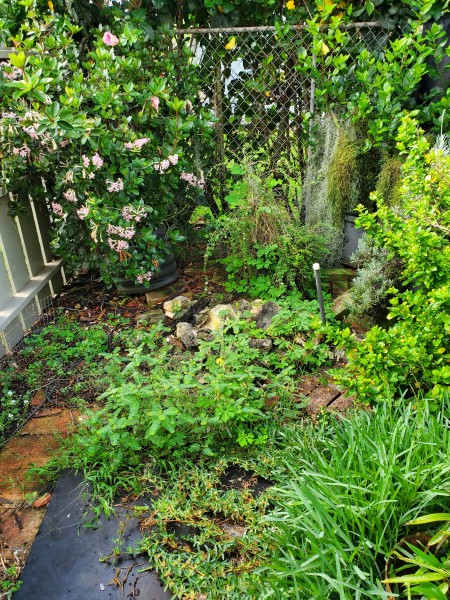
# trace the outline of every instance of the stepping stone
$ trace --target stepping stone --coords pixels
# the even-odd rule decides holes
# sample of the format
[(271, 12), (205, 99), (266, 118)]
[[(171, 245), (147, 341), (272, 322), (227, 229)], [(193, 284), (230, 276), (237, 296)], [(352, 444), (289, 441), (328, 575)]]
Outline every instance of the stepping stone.
[(297, 394), (309, 395), (314, 389), (320, 385), (318, 377), (314, 376), (303, 376), (299, 382), (297, 389)]
[[(111, 600), (140, 597), (144, 600), (169, 600), (172, 594), (164, 590), (156, 574), (152, 571), (138, 572), (150, 566), (146, 556), (131, 556), (127, 551), (128, 546), (135, 547), (141, 538), (138, 519), (131, 516), (131, 507), (116, 507), (116, 514), (107, 519), (100, 517), (101, 524), (96, 528), (83, 526), (93, 517), (90, 509), (89, 490), (82, 477), (66, 470), (60, 477), (55, 488), (41, 527), (33, 545), (21, 577), (23, 584), (13, 596), (13, 600), (104, 600)], [(108, 557), (115, 547), (119, 528), (126, 521), (122, 536), (121, 553), (114, 564), (99, 562), (100, 558)], [(136, 504), (145, 504), (141, 501)]]
[(346, 396), (343, 393), (328, 406), (328, 410), (332, 411), (336, 411), (341, 413), (345, 413), (348, 410), (354, 406), (354, 398), (350, 396)]
[(312, 391), (308, 398), (309, 404), (307, 407), (307, 411), (311, 414), (317, 414), (324, 408), (325, 408), (341, 395), (341, 391), (335, 386), (331, 385), (327, 386), (319, 385)]

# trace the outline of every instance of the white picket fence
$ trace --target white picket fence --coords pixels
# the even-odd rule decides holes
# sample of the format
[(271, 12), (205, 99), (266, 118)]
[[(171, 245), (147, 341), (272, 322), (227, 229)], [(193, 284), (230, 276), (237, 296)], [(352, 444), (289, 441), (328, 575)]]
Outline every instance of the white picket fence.
[(55, 260), (49, 242), (50, 219), (45, 208), (30, 200), (30, 211), (27, 216), (11, 218), (7, 213), (9, 196), (5, 191), (0, 190), (0, 357), (12, 349), (37, 320), (42, 311), (49, 303), (65, 282), (62, 260)]

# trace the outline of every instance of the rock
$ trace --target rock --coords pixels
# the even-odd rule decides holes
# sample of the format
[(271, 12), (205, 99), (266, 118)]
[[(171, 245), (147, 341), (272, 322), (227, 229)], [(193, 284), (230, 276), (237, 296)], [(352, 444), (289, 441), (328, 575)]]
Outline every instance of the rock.
[(45, 391), (41, 389), (36, 392), (33, 397), (31, 402), (31, 406), (34, 407), (38, 407), (42, 405), (44, 403), (45, 399)]
[(348, 359), (345, 350), (341, 349), (335, 349), (333, 353), (333, 358), (335, 365), (343, 365), (348, 363)]
[(223, 328), (226, 323), (230, 320), (237, 319), (238, 315), (230, 304), (220, 304), (212, 308), (209, 312), (209, 317), (208, 321), (206, 325), (211, 331), (215, 331)]
[(254, 315), (254, 319), (258, 328), (263, 330), (267, 329), (270, 325), (274, 316), (280, 311), (280, 306), (273, 302), (266, 302), (260, 306), (260, 307)]
[(324, 282), (326, 282), (333, 298), (336, 298), (340, 294), (347, 291), (351, 285), (352, 281), (356, 275), (356, 270), (344, 268), (323, 269), (323, 276)]
[(334, 301), (332, 306), (332, 310), (337, 320), (344, 320), (348, 316), (350, 312), (351, 300), (350, 293), (346, 292), (337, 297)]
[(172, 318), (175, 323), (181, 322), (185, 322), (189, 323), (194, 326), (196, 326), (196, 317), (200, 312), (208, 307), (209, 303), (209, 299), (207, 297), (203, 297), (196, 301), (192, 301), (190, 307), (178, 313)]
[(218, 305), (223, 304), (227, 304), (232, 303), (234, 298), (233, 294), (229, 293), (209, 293), (208, 295), (209, 303), (209, 307), (212, 308)]
[(193, 303), (190, 299), (185, 296), (179, 296), (171, 300), (166, 301), (163, 306), (164, 312), (166, 316), (172, 319), (177, 318), (181, 318), (189, 309)]
[(150, 291), (145, 294), (146, 298), (147, 304), (151, 307), (161, 304), (167, 300), (167, 299), (175, 294), (180, 294), (183, 290), (183, 288), (180, 289), (180, 284), (176, 283), (157, 290)]
[(264, 339), (253, 339), (249, 341), (249, 346), (250, 348), (259, 349), (264, 351), (268, 351), (272, 349), (273, 344), (272, 340), (268, 338)]
[(260, 310), (264, 302), (262, 299), (254, 299), (250, 304), (250, 311), (252, 315), (256, 315)]
[(293, 339), (294, 343), (303, 347), (305, 345), (306, 341), (306, 340), (301, 334), (297, 334)]
[(198, 345), (197, 337), (197, 333), (189, 323), (183, 322), (179, 322), (176, 327), (176, 336), (183, 344), (186, 348), (190, 348), (194, 347)]
[(238, 299), (234, 304), (235, 309), (239, 312), (245, 311), (246, 310), (250, 310), (251, 306), (250, 302), (244, 299)]
[(148, 324), (155, 324), (160, 322), (163, 317), (163, 312), (159, 309), (151, 309), (153, 310), (146, 311), (137, 315), (136, 320), (136, 324), (143, 324), (144, 322)]
[(210, 309), (206, 308), (202, 310), (198, 313), (199, 314), (194, 315), (194, 322), (195, 326), (200, 328), (202, 327), (208, 322)]

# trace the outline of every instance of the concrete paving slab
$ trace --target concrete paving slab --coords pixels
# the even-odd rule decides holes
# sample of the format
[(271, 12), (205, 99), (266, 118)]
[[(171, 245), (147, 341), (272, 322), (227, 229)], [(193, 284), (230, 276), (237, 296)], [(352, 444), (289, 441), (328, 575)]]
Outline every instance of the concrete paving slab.
[[(166, 600), (171, 598), (171, 594), (164, 590), (156, 574), (150, 571), (139, 573), (140, 569), (148, 568), (149, 564), (145, 556), (133, 556), (127, 553), (127, 547), (136, 545), (140, 537), (138, 520), (131, 516), (131, 508), (118, 507), (115, 515), (109, 519), (101, 518), (101, 525), (95, 528), (85, 526), (92, 517), (89, 490), (80, 475), (67, 471), (61, 475), (55, 488), (40, 530), (32, 547), (22, 575), (23, 586), (13, 595), (13, 600), (107, 600), (137, 599), (148, 600)], [(99, 562), (99, 558), (108, 557), (115, 547), (119, 528), (126, 521), (126, 526), (123, 531), (120, 556), (115, 564)], [(114, 579), (123, 584), (115, 586)]]
[(335, 386), (331, 385), (326, 386), (320, 385), (314, 389), (309, 396), (309, 404), (307, 409), (310, 414), (315, 414), (320, 413), (321, 409), (325, 408), (334, 400), (339, 397), (341, 393), (339, 389)]
[(355, 402), (354, 398), (350, 396), (346, 396), (342, 394), (328, 406), (328, 410), (332, 411), (336, 411), (342, 413), (344, 413), (355, 406)]

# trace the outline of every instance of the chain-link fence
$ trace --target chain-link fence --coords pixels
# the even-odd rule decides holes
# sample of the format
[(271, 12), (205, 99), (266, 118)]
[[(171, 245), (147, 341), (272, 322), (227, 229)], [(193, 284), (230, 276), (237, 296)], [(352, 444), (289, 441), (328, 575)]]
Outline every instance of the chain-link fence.
[[(224, 166), (230, 159), (240, 160), (247, 154), (262, 150), (275, 175), (279, 163), (293, 175), (304, 172), (307, 153), (304, 142), (309, 122), (305, 115), (314, 113), (316, 81), (304, 75), (298, 67), (301, 60), (314, 60), (312, 35), (306, 27), (300, 25), (282, 33), (274, 27), (253, 27), (226, 29), (198, 29), (178, 30), (176, 37), (179, 47), (187, 43), (197, 61), (201, 101), (212, 110), (217, 120), (215, 124), (217, 144), (213, 169), (220, 182)], [(382, 51), (390, 34), (377, 23), (355, 23), (346, 27), (345, 44), (339, 50), (350, 55), (349, 67), (365, 47), (375, 53)], [(328, 77), (326, 70), (320, 76)]]

